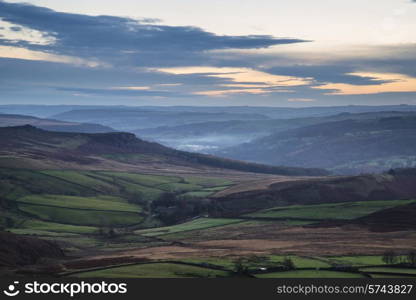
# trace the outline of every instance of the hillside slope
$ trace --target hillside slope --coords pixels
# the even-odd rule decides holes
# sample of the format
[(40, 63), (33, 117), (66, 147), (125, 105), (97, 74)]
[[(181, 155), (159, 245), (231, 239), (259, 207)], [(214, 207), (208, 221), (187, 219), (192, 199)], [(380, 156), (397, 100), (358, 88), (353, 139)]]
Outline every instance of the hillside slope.
[(114, 132), (114, 129), (109, 127), (97, 124), (84, 123), (68, 122), (51, 119), (44, 119), (31, 116), (22, 115), (6, 114), (0, 114), (0, 127), (6, 127), (17, 126), (30, 125), (35, 126), (41, 129), (52, 131), (70, 132), (93, 133), (97, 133)]
[(398, 169), (379, 175), (345, 176), (335, 177), (324, 177), (312, 179), (301, 179), (274, 183), (266, 187), (261, 187), (258, 189), (246, 190), (242, 189), (240, 192), (234, 189), (229, 189), (217, 194), (215, 201), (221, 206), (224, 216), (232, 216), (238, 214), (254, 212), (258, 210), (281, 206), (298, 205), (312, 205), (326, 203), (339, 203), (363, 201), (371, 201), (407, 199), (416, 199), (416, 174), (415, 169)]
[(165, 169), (170, 169), (170, 173), (179, 168), (216, 168), (259, 173), (286, 175), (323, 175), (328, 173), (323, 170), (277, 167), (242, 162), (205, 155), (174, 150), (156, 143), (146, 142), (129, 133), (113, 133), (93, 134), (53, 132), (42, 130), (28, 125), (26, 126), (0, 128), (0, 138), (3, 142), (0, 146), (0, 167), (19, 168), (51, 169), (55, 168), (78, 169), (116, 169), (120, 170), (137, 167), (161, 172)]
[(0, 231), (0, 267), (12, 267), (22, 265), (35, 264), (42, 258), (62, 258), (64, 255), (63, 251), (58, 247), (58, 245), (52, 242), (43, 240), (33, 237), (20, 236), (9, 232)]
[(70, 111), (55, 115), (53, 117), (60, 120), (80, 122), (97, 123), (112, 127), (118, 130), (128, 131), (140, 128), (149, 128), (161, 126), (174, 126), (209, 121), (247, 120), (260, 120), (269, 119), (265, 115), (256, 113), (210, 112), (206, 112), (202, 111), (198, 112), (187, 111), (185, 108), (183, 111), (161, 111), (157, 109), (152, 110), (135, 107), (137, 108), (128, 108), (120, 109), (116, 108), (110, 109), (98, 109), (76, 110)]
[(288, 165), (299, 167), (314, 167), (327, 168), (342, 174), (369, 172), (379, 172), (392, 168), (416, 166), (416, 157), (414, 151), (416, 147), (416, 116), (407, 116), (405, 117), (393, 117), (376, 119), (348, 120), (318, 124), (281, 132), (262, 138), (253, 141), (237, 147), (233, 147), (215, 153), (222, 156), (261, 163), (267, 162), (275, 166), (284, 162)]
[(175, 126), (163, 126), (155, 128), (139, 129), (130, 131), (141, 137), (161, 143), (167, 146), (182, 150), (210, 153), (214, 154), (221, 149), (238, 145), (252, 141), (259, 138), (293, 129), (330, 122), (350, 120), (372, 120), (390, 117), (401, 117), (416, 116), (416, 112), (386, 111), (379, 112), (357, 113), (343, 113), (329, 116), (285, 119), (249, 120), (240, 120), (200, 122), (198, 123)]

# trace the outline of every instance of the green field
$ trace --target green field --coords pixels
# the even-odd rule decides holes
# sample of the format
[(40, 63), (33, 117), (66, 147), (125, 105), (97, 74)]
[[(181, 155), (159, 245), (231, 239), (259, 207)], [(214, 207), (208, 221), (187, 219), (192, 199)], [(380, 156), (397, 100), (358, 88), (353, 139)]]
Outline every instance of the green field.
[(129, 182), (123, 181), (117, 181), (118, 186), (119, 185), (123, 192), (129, 195), (134, 198), (140, 197), (139, 198), (145, 201), (152, 201), (157, 199), (163, 192), (162, 190), (145, 186)]
[(273, 262), (281, 262), (286, 258), (288, 258), (292, 260), (296, 268), (327, 268), (332, 266), (328, 263), (324, 261), (318, 259), (305, 257), (289, 255), (290, 256), (282, 256), (272, 255), (274, 256), (270, 256), (270, 261)]
[(376, 265), (382, 265), (386, 263), (382, 260), (382, 256), (338, 256), (336, 257), (325, 257), (325, 259), (334, 265), (342, 265), (355, 266)]
[(211, 178), (187, 177), (152, 175), (134, 173), (101, 171), (83, 171), (59, 170), (33, 171), (0, 169), (0, 196), (6, 199), (15, 200), (30, 195), (39, 195), (46, 194), (76, 196), (89, 196), (108, 195), (131, 198), (135, 198), (140, 197), (141, 200), (148, 201), (152, 201), (158, 198), (162, 193), (169, 192), (173, 192), (179, 196), (184, 195), (188, 196), (203, 197), (208, 196), (213, 193), (225, 189), (231, 183), (230, 181), (216, 178)]
[(106, 176), (112, 178), (116, 178), (126, 180), (133, 183), (140, 184), (144, 186), (155, 187), (162, 184), (167, 183), (178, 182), (182, 181), (180, 177), (172, 176), (164, 176), (152, 175), (132, 173), (120, 172), (99, 172), (98, 174)]
[(233, 182), (229, 180), (220, 178), (204, 177), (184, 177), (185, 181), (192, 184), (200, 185), (204, 187), (216, 187), (218, 186), (225, 187), (233, 184)]
[(406, 275), (398, 275), (394, 274), (396, 275), (380, 274), (374, 274), (370, 273), (371, 278), (408, 278), (406, 279), (411, 278), (416, 278), (416, 274), (414, 277)]
[(356, 273), (341, 272), (321, 270), (300, 270), (298, 271), (291, 271), (279, 272), (259, 274), (256, 275), (257, 278), (361, 278), (365, 277)]
[(185, 183), (165, 183), (167, 184), (162, 184), (158, 186), (158, 188), (164, 191), (168, 192), (183, 193), (193, 191), (197, 191), (202, 189), (202, 186), (197, 185), (193, 184)]
[(94, 172), (86, 172), (72, 171), (64, 170), (66, 171), (54, 170), (48, 171), (42, 171), (42, 173), (51, 176), (56, 177), (75, 184), (91, 189), (98, 191), (105, 191), (109, 193), (117, 193), (118, 191), (117, 187), (101, 180), (99, 180), (93, 177)]
[(96, 227), (88, 226), (79, 226), (73, 225), (48, 222), (32, 219), (28, 219), (30, 220), (25, 220), (21, 225), (20, 223), (19, 229), (15, 230), (37, 230), (53, 232), (62, 233), (70, 233), (85, 234), (89, 234), (96, 233), (98, 229)]
[(154, 263), (152, 264), (144, 264), (119, 267), (102, 270), (92, 271), (73, 275), (74, 277), (83, 278), (92, 278), (96, 277), (101, 278), (196, 278), (201, 277), (205, 278), (210, 277), (227, 277), (229, 272), (194, 266), (169, 263)]
[[(262, 267), (268, 268), (281, 266), (283, 261), (287, 258), (290, 258), (294, 264), (296, 268), (328, 268), (332, 266), (330, 264), (313, 258), (307, 258), (293, 255), (287, 256), (271, 255), (266, 256), (258, 256), (254, 261), (250, 261), (244, 262), (244, 265), (251, 269), (256, 269)], [(202, 264), (206, 263), (209, 264), (223, 267), (227, 269), (232, 270), (235, 268), (236, 258), (227, 257), (211, 258), (192, 258), (183, 260), (181, 261)]]
[(91, 196), (97, 194), (89, 188), (84, 186), (81, 186), (76, 183), (69, 182), (56, 177), (49, 176), (39, 171), (13, 170), (4, 169), (0, 169), (0, 193), (0, 197), (11, 200), (15, 200), (26, 195), (37, 194), (50, 194), (73, 195), (83, 195)]
[[(104, 249), (122, 249), (126, 247), (143, 246), (147, 237), (131, 233), (140, 228), (159, 227), (163, 224), (150, 209), (150, 203), (168, 191), (175, 193), (179, 200), (183, 197), (196, 198), (206, 197), (217, 191), (225, 189), (232, 182), (215, 178), (201, 178), (155, 175), (124, 172), (99, 171), (51, 170), (30, 170), (0, 169), (0, 198), (9, 203), (10, 207), (7, 211), (0, 211), (0, 225), (7, 230), (19, 234), (39, 236), (46, 239), (65, 242), (65, 249), (92, 247), (100, 247)], [(218, 220), (202, 221), (195, 220), (195, 222), (177, 227), (149, 230), (146, 235), (156, 236), (165, 232), (177, 232), (220, 225), (235, 221)], [(108, 232), (111, 228), (118, 229), (114, 236), (109, 240)], [(105, 239), (108, 243), (103, 247)]]
[(141, 207), (134, 204), (128, 203), (123, 199), (116, 197), (103, 196), (91, 197), (68, 196), (56, 195), (32, 195), (24, 197), (18, 199), (17, 202), (26, 204), (41, 205), (53, 206), (67, 208), (71, 208), (85, 210), (104, 210), (111, 211), (136, 212), (141, 212)]
[[(141, 201), (153, 201), (167, 191), (175, 192), (178, 196), (185, 195), (189, 197), (202, 197), (207, 196), (216, 191), (226, 188), (224, 179), (206, 178), (183, 178), (176, 176), (163, 176), (121, 172), (99, 171), (48, 170), (38, 171), (0, 169), (0, 198), (17, 201), (20, 208), (28, 212), (33, 210), (28, 205), (39, 205), (88, 210), (89, 209), (114, 211), (141, 212), (140, 206), (122, 199), (128, 199), (133, 202), (137, 199)], [(209, 190), (205, 190), (207, 185)], [(221, 184), (221, 186), (214, 185)]]
[(376, 272), (377, 273), (388, 273), (407, 274), (416, 275), (416, 268), (403, 268), (383, 267), (367, 267), (369, 268), (364, 268), (360, 269), (360, 271), (368, 273)]
[(241, 222), (243, 220), (235, 219), (227, 219), (199, 218), (189, 222), (183, 223), (178, 225), (141, 230), (135, 231), (135, 233), (145, 236), (159, 236), (168, 234), (177, 233), (188, 231), (203, 229), (220, 226)]
[(23, 212), (38, 218), (43, 221), (49, 221), (57, 223), (76, 225), (99, 226), (125, 226), (140, 223), (143, 219), (143, 217), (136, 213), (117, 212), (109, 211), (99, 211), (101, 212), (77, 209), (73, 209), (57, 207), (52, 207), (27, 204), (19, 204), (19, 209)]
[(401, 205), (404, 205), (416, 202), (415, 200), (393, 200), (391, 201), (375, 201), (355, 202), (328, 204), (304, 205), (297, 205), (282, 207), (278, 207), (261, 211), (246, 215), (250, 217), (269, 218), (294, 218), (317, 219), (317, 220), (324, 219), (352, 219), (364, 216), (377, 211)]
[(188, 192), (181, 195), (182, 197), (187, 198), (202, 198), (210, 196), (214, 192), (206, 191), (196, 191), (194, 192)]

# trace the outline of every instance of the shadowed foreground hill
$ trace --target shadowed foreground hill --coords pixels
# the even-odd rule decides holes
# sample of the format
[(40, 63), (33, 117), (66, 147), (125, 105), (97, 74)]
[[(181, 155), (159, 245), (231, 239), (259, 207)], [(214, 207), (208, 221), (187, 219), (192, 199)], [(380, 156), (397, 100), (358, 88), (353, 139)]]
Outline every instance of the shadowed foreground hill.
[(416, 230), (416, 204), (410, 204), (408, 205), (395, 207), (380, 211), (361, 218), (355, 220), (353, 223), (356, 224), (368, 226), (371, 230), (384, 232), (385, 231)]
[(8, 232), (0, 231), (0, 267), (11, 267), (21, 265), (35, 264), (42, 258), (60, 258), (64, 256), (63, 252), (56, 243), (39, 239), (34, 237), (21, 236)]
[(368, 228), (370, 231), (379, 232), (386, 232), (409, 231), (416, 229), (416, 203), (412, 203), (407, 205), (400, 205), (390, 208), (381, 210), (353, 220), (341, 221), (327, 221), (320, 223), (311, 225), (311, 227), (330, 227), (354, 225), (364, 228)]
[(280, 167), (276, 167), (224, 159), (212, 156), (175, 150), (156, 143), (152, 143), (138, 139), (135, 135), (128, 133), (113, 133), (93, 134), (54, 132), (42, 130), (29, 125), (25, 126), (0, 128), (0, 138), (2, 142), (0, 148), (0, 167), (25, 168), (34, 168), (38, 169), (47, 168), (88, 169), (121, 169), (137, 166), (149, 169), (170, 167), (174, 171), (175, 167), (198, 168), (217, 168), (249, 172), (285, 175), (324, 175), (328, 173), (324, 170)]
[(226, 191), (219, 193), (215, 200), (222, 205), (224, 216), (245, 213), (254, 212), (260, 209), (264, 209), (281, 206), (296, 205), (313, 205), (325, 203), (342, 203), (362, 201), (373, 201), (399, 199), (416, 199), (416, 169), (398, 169), (382, 174), (353, 176), (333, 177), (324, 177), (312, 179), (299, 180), (280, 182), (272, 184), (265, 188), (254, 190), (230, 193)]

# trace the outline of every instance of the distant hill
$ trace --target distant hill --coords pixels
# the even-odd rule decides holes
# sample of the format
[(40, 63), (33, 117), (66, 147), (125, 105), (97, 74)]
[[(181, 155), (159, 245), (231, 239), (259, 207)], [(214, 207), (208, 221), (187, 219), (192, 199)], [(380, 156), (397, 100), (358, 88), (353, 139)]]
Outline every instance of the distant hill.
[(277, 167), (243, 162), (206, 155), (175, 150), (164, 146), (139, 139), (132, 133), (110, 133), (94, 134), (59, 132), (45, 131), (26, 124), (25, 126), (0, 128), (0, 167), (13, 168), (30, 168), (45, 169), (49, 168), (84, 169), (116, 169), (120, 170), (137, 167), (149, 170), (156, 169), (160, 172), (166, 169), (173, 173), (178, 168), (215, 168), (271, 174), (292, 175), (323, 175), (328, 173), (324, 170), (312, 169)]
[(172, 111), (168, 111), (151, 110), (139, 108), (122, 109), (118, 108), (112, 109), (96, 109), (74, 110), (54, 115), (53, 118), (66, 121), (98, 123), (120, 130), (130, 131), (135, 129), (156, 127), (163, 126), (174, 126), (209, 121), (247, 120), (262, 120), (270, 118), (262, 114), (255, 113), (211, 112), (204, 112)]
[(284, 163), (291, 166), (303, 167), (327, 168), (339, 173), (349, 173), (378, 172), (392, 168), (416, 166), (416, 116), (401, 116), (376, 119), (345, 120), (308, 126), (276, 133), (239, 146), (229, 148), (215, 153), (218, 155), (243, 160), (276, 165)]
[(182, 150), (212, 153), (226, 147), (230, 147), (249, 142), (255, 139), (291, 129), (323, 123), (347, 120), (367, 120), (391, 117), (416, 116), (416, 112), (388, 111), (380, 112), (354, 113), (342, 113), (330, 116), (284, 119), (250, 120), (237, 120), (217, 122), (215, 121), (174, 126), (163, 126), (155, 128), (139, 129), (131, 131), (144, 138), (161, 143), (168, 146)]
[(74, 110), (123, 110), (127, 111), (140, 109), (140, 110), (164, 112), (180, 112), (203, 113), (209, 113), (248, 114), (260, 114), (275, 119), (283, 119), (328, 116), (347, 112), (352, 113), (377, 112), (384, 111), (416, 111), (416, 106), (412, 105), (391, 105), (379, 106), (351, 105), (347, 106), (305, 107), (296, 108), (290, 107), (267, 107), (245, 106), (153, 106), (125, 106), (85, 105), (0, 105), (0, 113), (32, 115), (39, 117), (49, 117)]
[(44, 119), (30, 116), (22, 115), (4, 114), (0, 114), (0, 127), (20, 126), (25, 125), (32, 125), (45, 130), (54, 131), (70, 132), (91, 133), (97, 133), (114, 132), (114, 129), (109, 127), (97, 124), (81, 123), (60, 121), (51, 119)]

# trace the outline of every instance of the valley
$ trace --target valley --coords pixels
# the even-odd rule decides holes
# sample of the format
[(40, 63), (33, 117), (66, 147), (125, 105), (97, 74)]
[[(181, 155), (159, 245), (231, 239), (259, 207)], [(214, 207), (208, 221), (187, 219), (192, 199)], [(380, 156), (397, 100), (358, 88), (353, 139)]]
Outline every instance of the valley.
[[(72, 299), (98, 296), (117, 299), (124, 297), (193, 299), (197, 297), (255, 299), (327, 296), (331, 298), (415, 294), (416, 259), (416, 0), (350, 1), (164, 1), (102, 1), (0, 0), (0, 278), (5, 283), (0, 294), (17, 298), (29, 295)], [(182, 278), (215, 280), (130, 280), (126, 279), (159, 279)], [(318, 280), (286, 280), (290, 278)]]
[[(0, 225), (7, 237), (0, 247), (3, 254), (0, 274), (22, 276), (44, 274), (55, 277), (74, 277), (79, 278), (102, 277), (118, 278), (247, 277), (269, 278), (292, 277), (415, 277), (413, 255), (416, 246), (416, 170), (411, 168), (400, 168), (372, 174), (350, 175), (335, 175), (322, 168), (290, 167), (252, 163), (174, 149), (138, 138), (132, 134), (123, 132), (87, 133), (43, 130), (31, 125), (0, 127)], [(370, 124), (379, 121), (360, 116), (367, 121), (339, 121)], [(14, 239), (34, 246), (24, 249), (13, 243)]]

